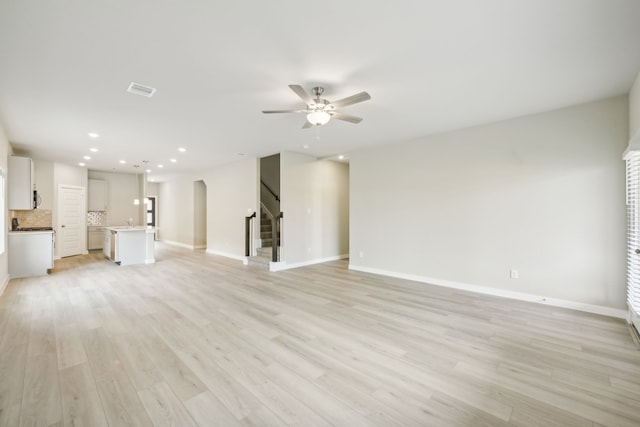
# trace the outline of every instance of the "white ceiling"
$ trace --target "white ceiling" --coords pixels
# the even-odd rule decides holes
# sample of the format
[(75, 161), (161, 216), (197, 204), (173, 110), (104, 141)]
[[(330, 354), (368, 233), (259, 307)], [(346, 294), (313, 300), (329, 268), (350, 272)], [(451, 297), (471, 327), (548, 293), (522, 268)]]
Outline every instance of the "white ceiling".
[[(283, 0), (270, 1), (156, 0), (0, 0), (0, 119), (13, 146), (40, 158), (76, 164), (89, 154), (88, 168), (134, 172), (132, 165), (148, 159), (156, 175), (158, 162), (165, 164), (164, 173), (207, 168), (237, 160), (239, 155), (264, 156), (285, 150), (302, 151), (321, 157), (345, 153), (364, 146), (409, 140), (430, 134), (505, 119), (627, 93), (640, 67), (640, 0), (515, 0), (317, 1)], [(263, 115), (260, 110), (300, 108), (301, 100), (286, 85), (299, 84), (310, 90), (315, 85), (325, 86), (325, 98), (334, 100), (367, 90), (372, 100), (344, 108), (344, 112), (365, 118), (359, 125), (334, 120), (324, 127), (301, 130), (305, 115)], [(125, 90), (132, 80), (158, 89), (151, 99), (128, 94)], [(102, 136), (94, 142), (86, 133), (95, 131)], [(187, 153), (177, 153), (177, 147), (186, 147)], [(90, 146), (100, 150), (97, 154), (89, 153)]]

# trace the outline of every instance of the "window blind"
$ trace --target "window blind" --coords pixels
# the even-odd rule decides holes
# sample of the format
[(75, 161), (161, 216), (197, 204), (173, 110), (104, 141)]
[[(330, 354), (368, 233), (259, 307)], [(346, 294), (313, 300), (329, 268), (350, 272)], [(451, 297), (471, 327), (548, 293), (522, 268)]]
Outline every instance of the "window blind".
[(640, 252), (640, 219), (640, 151), (631, 151), (625, 156), (626, 164), (626, 197), (627, 219), (627, 300), (632, 321), (638, 330), (640, 330)]

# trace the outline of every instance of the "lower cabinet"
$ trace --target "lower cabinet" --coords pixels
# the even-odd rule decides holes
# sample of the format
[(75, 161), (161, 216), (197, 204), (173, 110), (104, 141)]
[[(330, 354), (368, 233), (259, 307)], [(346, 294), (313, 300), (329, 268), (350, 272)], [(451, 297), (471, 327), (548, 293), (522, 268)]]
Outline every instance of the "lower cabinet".
[(54, 240), (52, 231), (35, 231), (31, 232), (9, 232), (8, 239), (8, 269), (11, 278), (16, 278), (43, 275), (47, 274), (49, 269), (54, 268)]
[(88, 250), (103, 249), (104, 241), (104, 227), (89, 227), (87, 235), (87, 246)]

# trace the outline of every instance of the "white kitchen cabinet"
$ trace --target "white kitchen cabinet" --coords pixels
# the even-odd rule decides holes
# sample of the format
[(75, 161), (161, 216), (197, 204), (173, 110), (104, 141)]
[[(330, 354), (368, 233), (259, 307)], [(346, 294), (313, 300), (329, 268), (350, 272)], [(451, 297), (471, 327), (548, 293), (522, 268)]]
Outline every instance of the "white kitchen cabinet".
[(103, 253), (107, 258), (111, 259), (111, 230), (104, 228), (103, 235)]
[(32, 158), (16, 156), (10, 156), (8, 164), (8, 208), (11, 210), (30, 210), (34, 208), (33, 199), (33, 192), (35, 189), (34, 170)]
[(88, 179), (88, 211), (107, 211), (107, 184), (105, 180)]
[(8, 267), (10, 278), (16, 278), (43, 275), (47, 274), (49, 269), (52, 269), (54, 265), (54, 246), (53, 231), (34, 231), (32, 232), (9, 232), (8, 239)]
[(88, 228), (87, 239), (88, 237), (87, 248), (88, 250), (103, 249), (104, 239), (104, 227), (98, 227), (90, 226)]

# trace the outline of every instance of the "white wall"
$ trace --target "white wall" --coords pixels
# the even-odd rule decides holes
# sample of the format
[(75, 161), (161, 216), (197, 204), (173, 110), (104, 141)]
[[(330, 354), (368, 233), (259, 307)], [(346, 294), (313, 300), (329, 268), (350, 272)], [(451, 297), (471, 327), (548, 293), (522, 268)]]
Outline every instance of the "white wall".
[[(5, 180), (4, 205), (5, 226), (2, 231), (0, 238), (4, 239), (4, 245), (5, 251), (0, 256), (0, 295), (3, 293), (9, 280), (8, 268), (7, 241), (7, 232), (10, 226), (10, 222), (8, 214), (7, 203), (7, 184)], [(7, 169), (8, 157), (11, 153), (11, 147), (2, 125), (0, 123), (0, 168), (4, 174), (6, 181), (7, 173)]]
[[(623, 309), (625, 305), (625, 174), (621, 157), (628, 140), (628, 115), (627, 96), (430, 137), (411, 142), (366, 149), (351, 153), (351, 246), (350, 259), (351, 267), (385, 274), (409, 276), (434, 283), (479, 287), (549, 297), (583, 304)], [(510, 268), (518, 270), (520, 279), (509, 279)]]
[(640, 73), (639, 73), (630, 91), (629, 96), (629, 114), (630, 118), (629, 123), (629, 134), (630, 138), (634, 138), (636, 144), (640, 144)]
[(284, 214), (283, 225), (281, 260), (289, 264), (305, 264), (345, 256), (349, 251), (348, 193), (349, 172), (346, 164), (325, 160), (320, 160), (304, 154), (283, 151), (281, 155), (281, 209)]
[[(258, 158), (250, 158), (206, 172), (204, 180), (207, 188), (207, 252), (240, 259), (244, 257), (245, 249), (245, 217), (258, 209), (259, 192), (258, 163)], [(258, 221), (253, 220), (254, 230), (258, 230)]]
[(150, 196), (156, 196), (156, 198), (159, 194), (159, 183), (155, 182), (147, 182), (147, 195)]
[(107, 225), (126, 225), (129, 218), (134, 219), (138, 224), (140, 221), (140, 207), (133, 204), (135, 199), (139, 199), (141, 202), (143, 198), (140, 194), (140, 186), (139, 179), (137, 174), (106, 172), (89, 170), (88, 175), (89, 179), (96, 179), (106, 181), (107, 189)]

